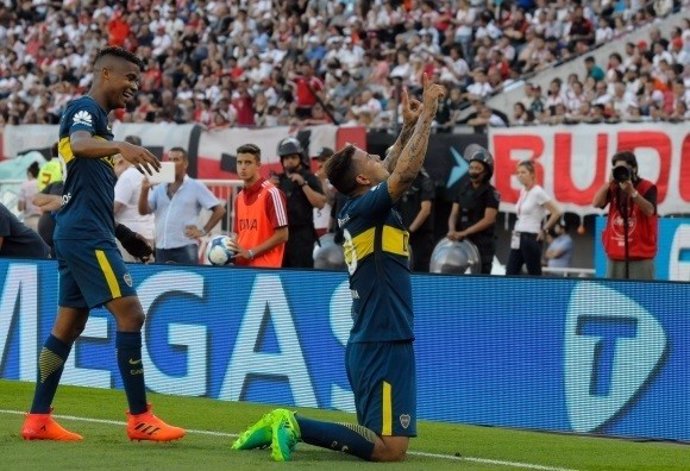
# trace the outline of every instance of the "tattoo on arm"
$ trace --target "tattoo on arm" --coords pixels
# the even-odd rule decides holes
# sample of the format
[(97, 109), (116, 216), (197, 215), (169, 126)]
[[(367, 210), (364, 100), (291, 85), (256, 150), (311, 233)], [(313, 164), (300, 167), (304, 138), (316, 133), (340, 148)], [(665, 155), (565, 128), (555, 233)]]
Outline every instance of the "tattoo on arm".
[(434, 116), (433, 114), (426, 114), (420, 117), (414, 129), (414, 131), (407, 144), (401, 153), (399, 165), (396, 165), (395, 171), (399, 176), (401, 181), (407, 184), (412, 182), (420, 170), (426, 153), (429, 138), (431, 130), (431, 126)]
[(415, 123), (405, 123), (396, 141), (390, 150), (384, 161), (385, 168), (391, 173), (395, 167), (402, 152), (414, 132), (415, 127)]

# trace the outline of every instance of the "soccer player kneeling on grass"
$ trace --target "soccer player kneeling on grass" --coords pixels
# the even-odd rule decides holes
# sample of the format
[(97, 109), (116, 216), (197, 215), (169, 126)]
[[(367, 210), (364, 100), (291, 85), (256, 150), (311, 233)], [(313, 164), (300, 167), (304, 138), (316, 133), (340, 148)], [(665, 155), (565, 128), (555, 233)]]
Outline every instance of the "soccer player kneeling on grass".
[(335, 188), (349, 198), (337, 217), (345, 239), (344, 250), (350, 278), (350, 288), (353, 294), (353, 325), (346, 350), (346, 365), (348, 378), (354, 394), (358, 424), (341, 424), (312, 420), (285, 409), (277, 409), (265, 415), (234, 442), (232, 449), (243, 450), (271, 445), (271, 457), (277, 461), (289, 461), (297, 441), (352, 454), (368, 461), (400, 461), (405, 458), (410, 438), (416, 436), (416, 392), (412, 301), (407, 242), (408, 236), (395, 204), (412, 183), (422, 166), (426, 152), (431, 126), (445, 88), (431, 82), (424, 74), (423, 103), (408, 99), (406, 90), (402, 94), (403, 112), (403, 130), (383, 162), (379, 158), (351, 145), (347, 146), (332, 156), (325, 164), (328, 178)]
[(67, 167), (62, 209), (57, 213), (56, 229), (53, 237), (59, 275), (59, 311), (50, 335), (44, 344), (39, 357), (38, 376), (33, 403), (21, 430), (22, 438), (31, 440), (77, 441), (83, 439), (79, 434), (66, 430), (52, 418), (52, 404), (66, 360), (74, 342), (84, 329), (91, 308), (105, 306), (116, 318), (116, 338), (117, 360), (129, 406), (126, 434), (132, 440), (170, 441), (184, 437), (185, 430), (167, 424), (153, 414), (147, 402), (141, 351), (141, 330), (145, 317), (130, 275), (115, 242), (116, 233), (113, 214), (115, 178), (113, 156), (119, 154), (142, 172), (160, 168), (159, 160), (146, 149), (126, 142), (113, 141), (107, 115), (111, 110), (124, 107), (136, 95), (143, 65), (140, 59), (129, 52), (118, 48), (106, 48), (98, 53), (93, 64), (93, 84), (88, 94), (69, 103), (60, 121), (59, 151)]

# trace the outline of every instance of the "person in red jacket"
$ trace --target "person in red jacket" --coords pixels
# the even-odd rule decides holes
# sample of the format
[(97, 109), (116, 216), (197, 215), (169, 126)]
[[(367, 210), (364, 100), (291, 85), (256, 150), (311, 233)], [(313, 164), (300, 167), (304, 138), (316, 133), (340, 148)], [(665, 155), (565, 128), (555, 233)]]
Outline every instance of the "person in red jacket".
[(615, 154), (612, 159), (613, 170), (609, 181), (596, 192), (593, 202), (594, 207), (604, 208), (608, 205), (608, 219), (602, 235), (602, 243), (608, 258), (607, 278), (638, 279), (654, 279), (654, 260), (657, 250), (658, 231), (657, 200), (657, 188), (655, 184), (638, 176), (638, 166), (636, 157), (631, 151), (623, 151)]

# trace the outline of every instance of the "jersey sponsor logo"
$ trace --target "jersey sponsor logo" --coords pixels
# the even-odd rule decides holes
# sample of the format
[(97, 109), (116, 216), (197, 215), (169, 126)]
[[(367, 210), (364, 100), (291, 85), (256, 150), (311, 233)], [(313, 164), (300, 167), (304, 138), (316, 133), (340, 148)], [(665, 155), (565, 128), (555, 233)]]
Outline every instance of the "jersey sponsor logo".
[(72, 124), (74, 125), (78, 125), (93, 126), (93, 118), (91, 114), (87, 111), (82, 110), (77, 112), (73, 117)]
[(72, 196), (70, 191), (69, 193), (62, 195), (62, 206), (64, 206), (68, 204)]
[[(661, 368), (668, 345), (667, 337), (662, 325), (648, 310), (624, 294), (610, 288), (593, 283), (582, 283), (575, 288), (571, 295), (568, 308), (565, 337), (565, 387), (568, 413), (572, 429), (578, 432), (591, 432), (615, 417), (626, 406), (635, 399)], [(601, 306), (598, 311), (593, 306)]]
[(403, 428), (403, 429), (407, 429), (409, 427), (411, 420), (411, 418), (409, 414), (401, 414), (399, 418), (400, 423)]
[(244, 230), (257, 230), (258, 228), (258, 220), (256, 219), (244, 218), (238, 220), (239, 230), (243, 231)]

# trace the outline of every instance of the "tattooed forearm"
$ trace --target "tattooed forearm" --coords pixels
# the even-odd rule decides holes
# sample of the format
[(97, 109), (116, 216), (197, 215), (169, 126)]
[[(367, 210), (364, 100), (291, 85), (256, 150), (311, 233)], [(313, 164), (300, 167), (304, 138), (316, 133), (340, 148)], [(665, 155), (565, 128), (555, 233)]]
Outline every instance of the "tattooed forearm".
[(420, 170), (426, 153), (433, 119), (434, 115), (426, 112), (417, 122), (413, 133), (403, 151), (395, 170), (400, 175), (402, 182), (412, 181)]
[(412, 135), (414, 131), (416, 121), (411, 123), (404, 123), (401, 132), (393, 145), (388, 152), (383, 163), (385, 168), (391, 173), (394, 169), (403, 150)]

